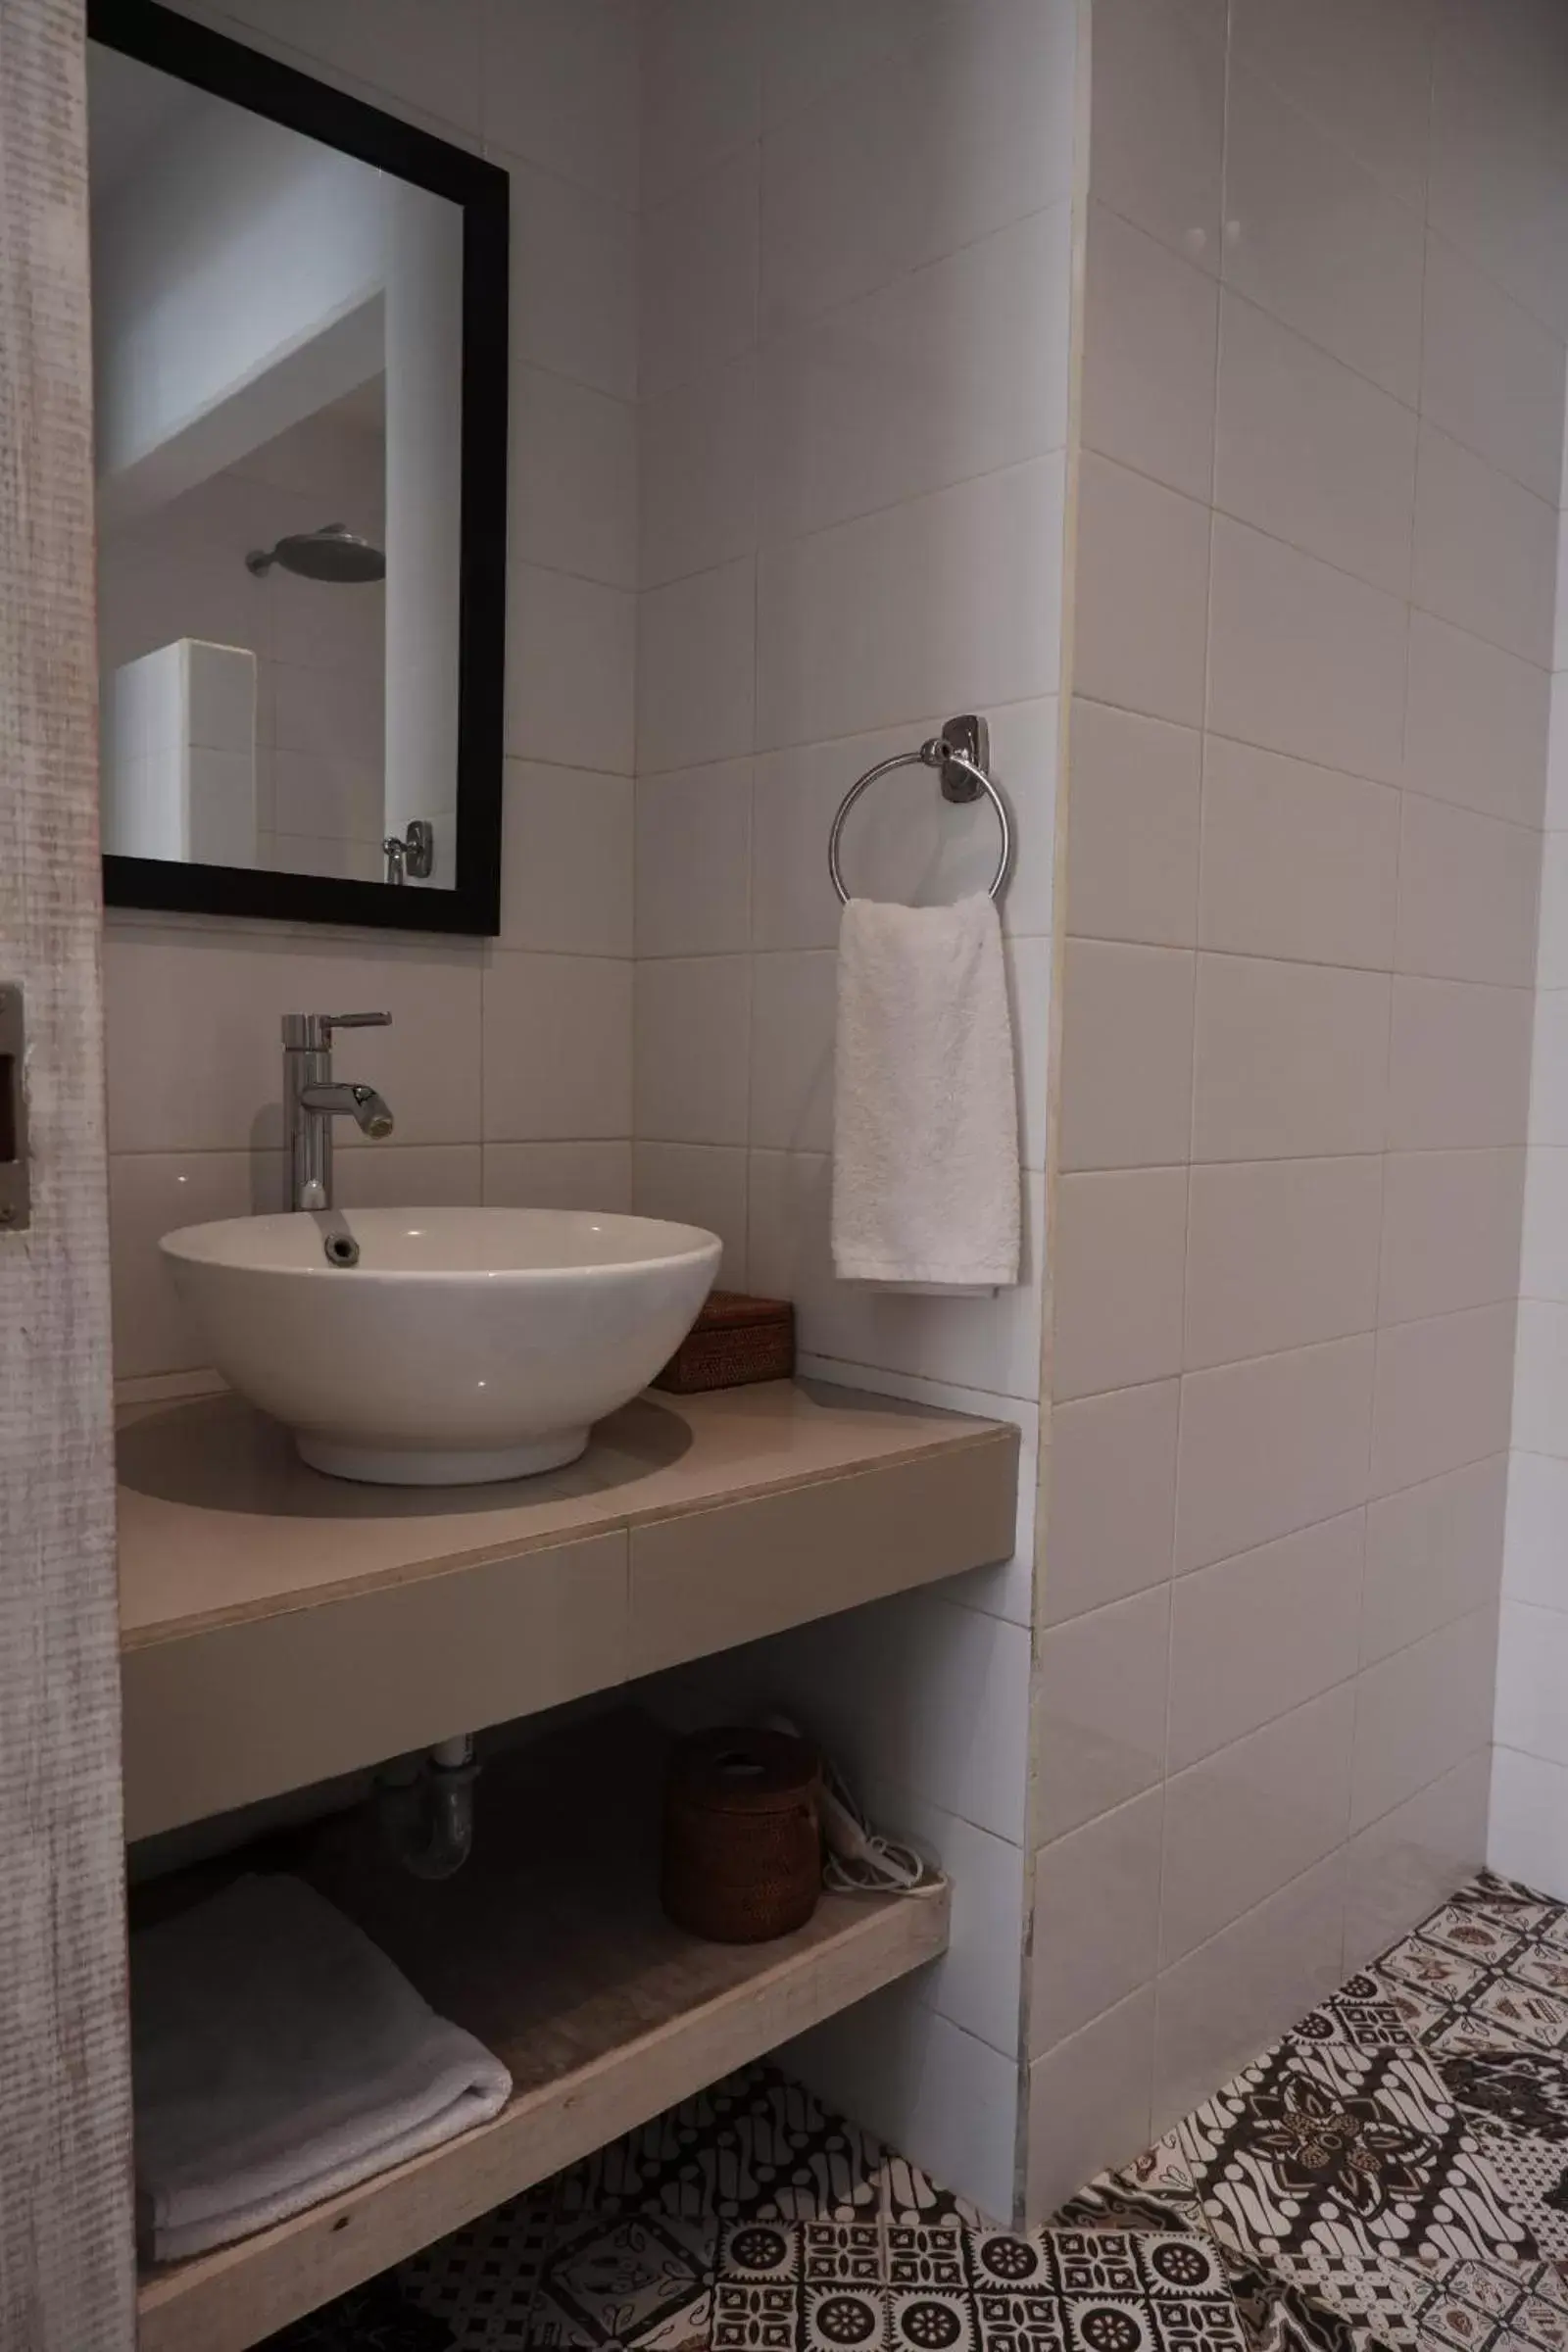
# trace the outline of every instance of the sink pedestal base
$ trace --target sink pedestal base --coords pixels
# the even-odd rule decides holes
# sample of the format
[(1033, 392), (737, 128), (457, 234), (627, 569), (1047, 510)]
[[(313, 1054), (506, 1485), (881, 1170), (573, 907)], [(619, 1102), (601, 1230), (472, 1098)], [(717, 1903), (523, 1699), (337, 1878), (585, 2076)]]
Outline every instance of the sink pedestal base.
[(409, 1449), (345, 1444), (296, 1432), (294, 1442), (301, 1458), (313, 1468), (336, 1477), (366, 1483), (410, 1486), (455, 1486), (511, 1481), (558, 1468), (578, 1458), (585, 1451), (591, 1432), (586, 1427), (552, 1433), (517, 1446), (488, 1450)]

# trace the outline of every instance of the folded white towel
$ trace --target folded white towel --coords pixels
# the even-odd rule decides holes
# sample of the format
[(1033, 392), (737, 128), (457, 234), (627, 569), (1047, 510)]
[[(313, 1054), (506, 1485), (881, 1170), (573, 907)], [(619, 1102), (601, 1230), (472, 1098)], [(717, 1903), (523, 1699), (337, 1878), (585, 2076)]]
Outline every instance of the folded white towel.
[(836, 1273), (843, 1279), (963, 1291), (1014, 1284), (1018, 1279), (1020, 1208), (1016, 1090), (1001, 929), (992, 900), (980, 893), (949, 906), (920, 908), (852, 899), (844, 909), (840, 931), (835, 1076), (832, 1243)]
[(507, 2068), (467, 2033), (437, 2017), (394, 1965), (362, 1932), (303, 1882), (284, 1876), (249, 1876), (187, 1912), (132, 1936), (130, 1952), (138, 2224), (145, 2253), (157, 2261), (177, 2259), (248, 2235), (445, 2141), (499, 2113), (513, 2089)]

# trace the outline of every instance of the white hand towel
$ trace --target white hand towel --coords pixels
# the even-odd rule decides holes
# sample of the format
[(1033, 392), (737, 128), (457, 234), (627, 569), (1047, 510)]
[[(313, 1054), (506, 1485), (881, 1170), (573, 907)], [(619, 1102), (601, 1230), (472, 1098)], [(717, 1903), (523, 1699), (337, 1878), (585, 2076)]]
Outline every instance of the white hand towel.
[(1020, 1200), (1016, 1089), (1001, 930), (995, 905), (979, 893), (949, 906), (920, 908), (851, 899), (840, 922), (831, 1242), (840, 1279), (970, 1291), (1013, 1284), (1019, 1279)]
[(499, 2113), (513, 2089), (507, 2068), (467, 2033), (437, 2017), (394, 1965), (362, 1932), (303, 1882), (284, 1876), (249, 1876), (213, 1898), (131, 1938), (131, 1992), (138, 2223), (145, 2252), (157, 2261), (176, 2260), (257, 2231), (455, 2136)]

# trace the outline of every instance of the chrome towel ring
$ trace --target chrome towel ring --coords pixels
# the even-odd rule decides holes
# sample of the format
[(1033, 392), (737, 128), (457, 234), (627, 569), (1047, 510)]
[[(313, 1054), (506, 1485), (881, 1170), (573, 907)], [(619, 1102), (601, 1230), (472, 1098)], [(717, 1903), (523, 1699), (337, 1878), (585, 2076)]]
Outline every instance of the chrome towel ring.
[(942, 734), (926, 740), (917, 750), (898, 754), (872, 766), (857, 779), (841, 802), (830, 831), (828, 846), (828, 873), (841, 906), (849, 900), (840, 865), (840, 848), (847, 817), (863, 793), (879, 779), (905, 766), (921, 765), (940, 771), (943, 797), (956, 804), (970, 803), (985, 795), (996, 810), (1001, 835), (999, 860), (988, 893), (995, 903), (1006, 884), (1012, 858), (1012, 825), (1006, 803), (988, 773), (989, 732), (984, 718), (965, 713), (947, 721)]

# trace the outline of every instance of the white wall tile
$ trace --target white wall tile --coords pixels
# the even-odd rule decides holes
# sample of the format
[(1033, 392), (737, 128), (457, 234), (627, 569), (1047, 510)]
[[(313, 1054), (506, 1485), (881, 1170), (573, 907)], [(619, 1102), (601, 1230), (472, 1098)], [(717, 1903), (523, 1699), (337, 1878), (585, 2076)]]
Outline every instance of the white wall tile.
[(1523, 1143), (1531, 1098), (1530, 1066), (1533, 1002), (1530, 991), (1402, 977), (1395, 979), (1390, 1055), (1388, 1144), (1394, 1152), (1505, 1146)]
[(628, 775), (605, 775), (518, 760), (507, 762), (504, 806), (501, 941), (508, 948), (624, 957), (632, 954), (633, 783)]
[(1225, 44), (1173, 0), (1102, 0), (1095, 15), (1090, 165), (1092, 193), (1107, 207), (1186, 258), (1212, 271), (1218, 270), (1225, 93)]
[[(827, 315), (805, 333), (791, 333), (763, 346), (759, 363), (760, 521), (764, 541), (796, 538), (1060, 448), (1066, 439), (1068, 284), (1071, 241), (1070, 206), (1061, 202)], [(984, 346), (987, 368), (976, 370), (973, 355)]]
[(280, 1152), (222, 1152), (113, 1153), (109, 1165), (109, 1240), (112, 1275), (115, 1370), (120, 1378), (202, 1367), (208, 1360), (208, 1348), (179, 1298), (158, 1245), (165, 1234), (207, 1221), (283, 1208), (284, 1181)]
[(1568, 1148), (1568, 991), (1542, 989), (1535, 998), (1530, 1101), (1530, 1138), (1532, 1147)]
[(581, 182), (625, 208), (637, 200), (638, 100), (637, 16), (633, 0), (531, 0), (521, 8), (513, 0), (485, 0), (479, 119), (485, 139), (567, 180)]
[(932, 708), (980, 709), (1055, 692), (1059, 658), (1062, 463), (1054, 456), (933, 494), (762, 554), (759, 569), (758, 743), (770, 748), (864, 731)]
[(1395, 1323), (1513, 1298), (1518, 1288), (1525, 1154), (1517, 1149), (1480, 1152), (1394, 1153), (1385, 1162), (1380, 1320)]
[(1171, 1671), (1168, 1740), (1169, 1768), (1175, 1773), (1350, 1677), (1356, 1669), (1364, 1560), (1364, 1513), (1355, 1509), (1237, 1557), (1178, 1578), (1172, 1588)]
[(1397, 597), (1405, 594), (1409, 580), (1416, 469), (1416, 417), (1411, 410), (1248, 301), (1227, 290), (1221, 310), (1213, 500), (1219, 509)]
[(1492, 1750), (1487, 1744), (1354, 1837), (1348, 1853), (1345, 1969), (1358, 1967), (1418, 1925), (1449, 1892), (1472, 1877), (1487, 1855), (1487, 1821)]
[(1568, 1456), (1568, 1306), (1524, 1298), (1518, 1307), (1517, 1361), (1513, 1402), (1512, 1443), (1531, 1453)]
[(653, 206), (736, 147), (757, 137), (760, 127), (760, 10), (758, 0), (660, 0), (644, 13), (642, 27), (642, 194), (644, 203)]
[(759, 154), (750, 146), (705, 172), (702, 177), (643, 216), (639, 256), (639, 392), (646, 399), (710, 372), (749, 347), (757, 332)]
[(1396, 968), (1405, 972), (1528, 987), (1534, 974), (1542, 841), (1539, 833), (1411, 793), (1403, 795), (1398, 877), (1399, 910)]
[(1348, 157), (1254, 74), (1233, 66), (1227, 103), (1224, 277), (1228, 284), (1412, 408), (1420, 383), (1421, 292), (1425, 246), (1421, 216)]
[(653, 586), (723, 564), (754, 552), (757, 536), (757, 359), (752, 351), (639, 405), (640, 572), (644, 586)]
[(1400, 774), (1407, 627), (1404, 604), (1298, 551), (1224, 516), (1215, 516), (1213, 539), (1207, 723), (1213, 731), (1327, 766), (1394, 782)]
[(478, 1133), (480, 964), (477, 948), (468, 943), (433, 949), (349, 939), (185, 928), (177, 931), (137, 924), (112, 929), (105, 942), (109, 1128), (111, 1150), (162, 1152), (281, 1146), (281, 1019), (285, 1011), (317, 1008), (390, 1009), (393, 1026), (355, 1033), (338, 1055), (341, 1075), (380, 1088), (392, 1106), (402, 1143), (470, 1142)]
[(1193, 1154), (1199, 1160), (1255, 1159), (1376, 1152), (1383, 1146), (1386, 1113), (1390, 981), (1381, 974), (1205, 954), (1199, 956), (1194, 1057)]
[(1185, 1166), (1063, 1175), (1057, 1190), (1054, 1316), (1054, 1389), (1056, 1398), (1067, 1399), (1162, 1379), (1179, 1371), (1182, 1359), (1182, 1314), (1188, 1181)]
[(519, 368), (514, 381), (509, 477), (511, 547), (533, 563), (628, 590), (637, 586), (637, 412), (631, 403), (539, 368)]
[(1498, 1744), (1493, 1752), (1493, 1779), (1486, 1859), (1489, 1867), (1560, 1899), (1568, 1899), (1568, 1767)]
[(1424, 296), (1422, 408), (1431, 422), (1552, 505), (1557, 501), (1561, 466), (1564, 407), (1564, 351), (1562, 342), (1442, 237), (1429, 234)]
[[(860, 67), (818, 105), (791, 106), (789, 120), (763, 142), (761, 293), (764, 336), (802, 330), (822, 314), (1064, 199), (1071, 193), (1074, 13), (1057, 0), (1008, 0), (983, 12), (895, 11), (889, 40), (871, 42)], [(822, 67), (827, 46), (863, 37), (834, 26), (825, 37), (792, 14), (788, 28), (776, 27), (767, 65), (776, 86), (784, 44), (808, 53), (789, 72), (809, 80)], [(933, 172), (910, 123), (942, 121), (948, 168)]]
[(1382, 1167), (1378, 1156), (1265, 1161), (1193, 1168), (1187, 1256), (1185, 1362), (1190, 1369), (1210, 1366), (1370, 1330), (1377, 1319)]
[(1544, 991), (1568, 987), (1568, 831), (1547, 831), (1542, 843), (1541, 902), (1536, 985)]
[(1568, 1302), (1568, 1152), (1556, 1147), (1534, 1144), (1525, 1156), (1523, 1239), (1520, 1290), (1522, 1296)]
[(624, 401), (637, 398), (637, 225), (634, 216), (619, 205), (505, 154), (496, 157), (512, 174), (511, 320), (514, 365), (526, 363), (571, 378)]
[(752, 751), (756, 677), (756, 620), (754, 567), (750, 559), (743, 559), (644, 593), (638, 606), (636, 760), (638, 775), (741, 758)]
[(1348, 1815), (1354, 1702), (1353, 1683), (1346, 1681), (1171, 1778), (1167, 1783), (1163, 1896), (1160, 1927), (1161, 1963), (1167, 1968), (1333, 1851), (1345, 1838)]
[(1394, 958), (1399, 863), (1399, 797), (1393, 789), (1211, 735), (1204, 744), (1200, 945), (1232, 953), (1388, 970)]
[(951, 1602), (934, 1592), (920, 1592), (825, 1620), (779, 1639), (768, 1651), (775, 1687), (790, 1711), (843, 1767), (852, 1787), (876, 1777), (905, 1788), (1017, 1845), (1023, 1839), (1026, 1788), (1019, 1766), (1028, 1730), (1029, 1629)]
[(1075, 936), (1181, 947), (1195, 944), (1198, 908), (1201, 740), (1195, 731), (1079, 699), (1072, 712), (1072, 799), (1067, 840), (1067, 918)]
[(483, 1148), (483, 1198), (485, 1204), (580, 1208), (629, 1212), (632, 1207), (631, 1144), (625, 1140), (486, 1144)]
[(636, 787), (636, 941), (640, 957), (743, 952), (750, 944), (750, 871), (752, 824), (752, 762), (738, 760), (639, 778)]
[(833, 952), (760, 955), (753, 959), (750, 1101), (750, 1142), (775, 1150), (830, 1152), (833, 1145), (833, 1081), (838, 961)]
[(1568, 1459), (1516, 1450), (1509, 1461), (1503, 1590), (1508, 1596), (1543, 1606), (1568, 1609)]
[(1568, 271), (1562, 256), (1564, 208), (1556, 95), (1563, 68), (1559, 21), (1553, 9), (1499, 12), (1471, 4), (1442, 11), (1435, 63), (1430, 214), (1433, 224), (1561, 334), (1568, 333)]
[(632, 1163), (632, 1201), (638, 1214), (695, 1224), (719, 1235), (725, 1251), (717, 1280), (722, 1287), (745, 1289), (747, 1256), (747, 1162), (744, 1151), (710, 1146), (637, 1141)]
[(631, 1134), (631, 965), (628, 960), (501, 952), (494, 954), (484, 974), (484, 1067), (483, 1135), (486, 1142), (596, 1140)]
[(1052, 1414), (1052, 1483), (1042, 1606), (1044, 1623), (1059, 1623), (1165, 1581), (1170, 1575), (1174, 1517), (1179, 1381), (1171, 1380), (1056, 1405)]
[(775, 2053), (779, 2065), (816, 2090), (828, 2105), (851, 2113), (877, 2136), (997, 2219), (1008, 2215), (1012, 2191), (1014, 2116), (1017, 2097), (1017, 2064), (924, 2004), (913, 1982), (905, 1982), (857, 2004)]
[(1507, 1448), (1515, 1332), (1515, 1303), (1511, 1300), (1384, 1329), (1379, 1335), (1372, 1463), (1372, 1492), (1387, 1494)]
[(1553, 607), (1557, 558), (1557, 509), (1429, 424), (1422, 424), (1418, 459), (1412, 594), (1417, 606), (1544, 668), (1551, 665)]
[(1207, 500), (1212, 482), (1218, 297), (1212, 276), (1096, 201), (1088, 212), (1081, 412), (1084, 446), (1198, 500)]
[(1367, 1567), (1361, 1637), (1362, 1660), (1372, 1662), (1496, 1599), (1501, 1567), (1507, 1460), (1497, 1454), (1373, 1502), (1368, 1509)]
[(1236, 61), (1264, 79), (1406, 202), (1419, 207), (1425, 198), (1429, 93), (1437, 11), (1432, 0), (1384, 0), (1370, 13), (1355, 0), (1315, 0), (1311, 11), (1302, 12), (1290, 0), (1238, 0), (1230, 29)]
[(1154, 1991), (1147, 1985), (1037, 2060), (1029, 2068), (1027, 2216), (1032, 2226), (1041, 2223), (1100, 2170), (1131, 2161), (1152, 2138), (1151, 2094), (1154, 2034)]
[(1170, 1632), (1169, 1586), (1159, 1586), (1050, 1628), (1039, 1638), (1035, 1707), (1037, 1739), (1035, 1836), (1045, 1842), (1107, 1812), (1159, 1782), (1164, 1770), (1164, 1721)]
[(635, 997), (635, 1135), (641, 1140), (737, 1146), (747, 1141), (751, 973), (745, 957), (644, 960), (637, 967)]
[(1163, 1791), (1158, 1787), (1054, 1841), (1036, 1857), (1028, 2046), (1038, 2056), (1136, 1990), (1153, 1976), (1158, 1953)]
[(1060, 1165), (1065, 1169), (1175, 1165), (1189, 1156), (1192, 1075), (1194, 956), (1183, 952), (1071, 940), (1066, 951), (1060, 1083)]
[(1080, 462), (1077, 564), (1075, 582), (1075, 684), (1089, 699), (1193, 726), (1201, 723), (1210, 521), (1205, 508), (1124, 466), (1087, 452)]
[(1019, 1956), (1023, 1938), (1024, 1855), (1017, 1846), (900, 1788), (872, 1779), (856, 1792), (879, 1828), (908, 1839), (939, 1863), (955, 1885), (952, 1935), (947, 1950), (931, 1969), (919, 1972), (915, 1985), (924, 2004), (993, 2049), (1011, 2055), (1018, 2048), (1021, 1993)]
[(508, 572), (506, 749), (515, 757), (622, 775), (633, 773), (635, 666), (637, 625), (636, 601), (629, 593), (571, 575), (514, 562)]
[(1342, 1513), (1366, 1499), (1374, 1344), (1369, 1338), (1355, 1338), (1185, 1376), (1178, 1462), (1176, 1563), (1179, 1572), (1221, 1559)]
[(1410, 614), (1408, 694), (1402, 781), (1413, 789), (1520, 824), (1541, 824), (1544, 794), (1550, 682), (1539, 667), (1417, 610)]
[(1491, 1605), (1454, 1622), (1363, 1671), (1357, 1682), (1357, 1714), (1351, 1819), (1354, 1830), (1364, 1827), (1471, 1755), (1486, 1740), (1490, 1727), (1498, 1612)]
[(1188, 1956), (1159, 1979), (1156, 2067), (1152, 2129), (1162, 2132), (1335, 1987), (1342, 1975), (1344, 1901), (1344, 1850), (1317, 1864)]
[(339, 1150), (334, 1156), (334, 1188), (337, 1203), (346, 1208), (377, 1206), (406, 1207), (479, 1205), (482, 1196), (482, 1155), (479, 1144), (436, 1146), (370, 1145), (356, 1137), (355, 1145)]

